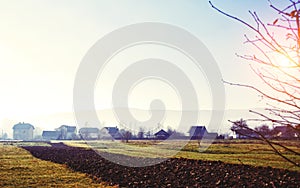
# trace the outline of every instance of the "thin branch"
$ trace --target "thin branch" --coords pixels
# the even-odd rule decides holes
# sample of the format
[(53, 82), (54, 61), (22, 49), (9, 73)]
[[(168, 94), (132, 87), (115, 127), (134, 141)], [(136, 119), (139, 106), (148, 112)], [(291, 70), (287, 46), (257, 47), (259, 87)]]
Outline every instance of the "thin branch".
[(300, 107), (296, 105), (285, 101), (271, 96), (265, 93), (253, 86), (249, 85), (241, 84), (237, 84), (229, 82), (223, 80), (223, 83), (228, 84), (233, 86), (237, 86), (249, 88), (254, 90), (266, 97), (270, 99), (284, 104), (300, 109)]
[[(245, 129), (254, 133), (255, 133), (260, 136), (261, 140), (266, 142), (272, 149), (275, 153), (290, 163), (298, 167), (300, 167), (300, 164), (296, 162), (295, 162), (292, 160), (283, 155), (279, 150), (274, 147), (273, 143), (264, 136), (264, 135), (257, 131), (246, 126), (242, 126), (241, 128)], [(230, 121), (230, 120), (228, 121), (234, 124), (234, 125), (239, 126), (238, 122)], [(286, 147), (278, 143), (275, 144), (281, 147), (286, 148)]]

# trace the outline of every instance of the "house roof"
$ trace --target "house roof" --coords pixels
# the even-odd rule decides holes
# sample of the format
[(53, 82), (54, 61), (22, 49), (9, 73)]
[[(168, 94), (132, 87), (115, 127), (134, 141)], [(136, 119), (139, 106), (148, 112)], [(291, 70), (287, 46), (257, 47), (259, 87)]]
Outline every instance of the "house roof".
[(205, 126), (192, 126), (189, 131), (189, 133), (192, 133), (190, 134), (195, 133), (203, 132), (203, 133), (207, 131)]
[(67, 132), (75, 132), (76, 128), (76, 126), (75, 126), (62, 125), (58, 128), (56, 129), (58, 130), (64, 128), (66, 128)]
[(286, 132), (288, 128), (287, 126), (277, 126), (273, 129), (276, 131), (282, 132)]
[(85, 128), (81, 128), (79, 131), (79, 133), (98, 133), (99, 131), (99, 129), (97, 128), (87, 127), (83, 127)]
[(45, 137), (58, 137), (60, 134), (60, 132), (56, 131), (43, 131), (42, 136)]
[(168, 133), (162, 129), (153, 135), (158, 136), (170, 136), (169, 133)]
[(30, 129), (30, 128), (34, 129), (34, 126), (28, 123), (23, 123), (25, 122), (21, 123), (22, 122), (19, 123), (14, 125), (13, 128), (14, 129)]
[(274, 129), (275, 132), (276, 130), (277, 136), (284, 137), (296, 137), (296, 136), (298, 132), (291, 127), (289, 126), (276, 126)]

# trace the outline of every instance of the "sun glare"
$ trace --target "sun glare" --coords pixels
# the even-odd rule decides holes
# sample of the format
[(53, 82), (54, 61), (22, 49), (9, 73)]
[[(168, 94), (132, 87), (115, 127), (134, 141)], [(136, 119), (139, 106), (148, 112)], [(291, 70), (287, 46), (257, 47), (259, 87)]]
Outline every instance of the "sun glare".
[(278, 55), (277, 57), (276, 55), (275, 61), (275, 65), (278, 66), (280, 67), (278, 68), (289, 68), (293, 66), (293, 63), (286, 57), (282, 55)]

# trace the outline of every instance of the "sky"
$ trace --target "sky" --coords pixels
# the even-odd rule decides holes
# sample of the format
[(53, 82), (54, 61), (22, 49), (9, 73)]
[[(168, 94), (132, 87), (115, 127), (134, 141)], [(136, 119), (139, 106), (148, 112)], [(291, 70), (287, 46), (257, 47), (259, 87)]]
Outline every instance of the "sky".
[[(240, 24), (220, 14), (211, 8), (207, 0), (124, 0), (120, 1), (114, 0), (89, 0), (85, 1), (73, 0), (0, 0), (0, 88), (1, 93), (0, 102), (0, 127), (10, 126), (17, 122), (32, 122), (38, 126), (50, 129), (58, 126), (48, 122), (36, 121), (37, 117), (51, 117), (55, 114), (73, 112), (73, 90), (76, 73), (81, 61), (90, 48), (100, 39), (107, 34), (119, 28), (132, 24), (147, 22), (157, 22), (171, 24), (185, 29), (200, 39), (206, 46), (216, 60), (224, 80), (241, 83), (260, 84), (261, 82), (252, 72), (247, 62), (236, 57), (235, 53), (251, 53), (244, 42), (243, 34), (250, 32)], [(139, 85), (132, 92), (129, 102), (132, 108), (147, 108), (151, 99), (160, 97), (170, 109), (180, 108), (180, 102), (176, 98), (176, 93), (163, 84), (146, 82)], [(267, 1), (257, 0), (212, 0), (214, 4), (223, 10), (247, 20), (252, 20), (247, 10), (256, 10), (267, 21), (272, 21), (270, 10), (266, 9), (268, 5)], [(261, 108), (264, 104), (255, 92), (245, 89), (226, 86), (226, 109), (238, 109)], [(114, 62), (131, 61), (144, 57), (158, 56), (162, 58), (168, 58), (172, 61), (185, 59), (182, 55), (171, 52), (161, 46), (145, 45), (139, 48), (128, 49), (126, 53), (115, 58)], [(103, 77), (104, 86), (95, 86), (95, 101), (97, 109), (105, 109), (110, 108), (109, 93), (106, 89), (113, 85), (111, 75), (118, 74), (117, 68), (108, 69), (107, 78)], [(199, 103), (202, 109), (211, 109), (211, 97), (207, 89), (208, 85), (198, 84), (198, 91), (203, 98)], [(186, 70), (193, 76), (192, 70)], [(148, 96), (141, 96), (146, 92)], [(70, 122), (61, 122), (62, 125)], [(162, 92), (152, 92), (149, 90)], [(97, 82), (101, 82), (101, 78)]]

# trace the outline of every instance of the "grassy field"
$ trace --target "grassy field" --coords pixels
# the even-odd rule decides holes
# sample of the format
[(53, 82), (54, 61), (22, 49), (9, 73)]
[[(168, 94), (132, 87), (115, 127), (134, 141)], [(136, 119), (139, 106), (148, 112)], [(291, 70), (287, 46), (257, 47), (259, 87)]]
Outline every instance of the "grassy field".
[[(182, 145), (181, 141), (175, 140), (168, 143), (160, 143), (156, 141), (131, 141), (128, 143), (124, 143), (116, 141), (103, 141), (99, 142), (93, 141), (87, 144), (83, 142), (64, 142), (68, 145), (80, 147), (92, 148), (99, 151), (122, 154), (139, 157), (171, 157), (195, 159), (217, 161), (222, 161), (227, 163), (240, 164), (246, 164), (256, 166), (267, 166), (291, 170), (300, 171), (300, 168), (292, 166), (292, 165), (273, 152), (268, 145), (260, 141), (254, 140), (242, 140), (220, 141), (209, 146), (202, 143), (200, 149), (197, 141), (192, 141), (182, 148), (179, 147)], [(280, 141), (280, 143), (296, 151), (300, 152), (300, 145), (299, 141)], [(281, 148), (281, 151), (288, 157), (296, 161), (300, 162), (300, 157), (286, 151)]]
[[(246, 164), (256, 166), (270, 166), (275, 168), (279, 168), (298, 171), (300, 172), (300, 168), (294, 167), (278, 156), (265, 144), (259, 141), (241, 140), (219, 141), (209, 146), (202, 142), (200, 149), (197, 141), (190, 141), (185, 147), (181, 148), (183, 142), (175, 139), (170, 142), (148, 141), (132, 141), (126, 143), (115, 141), (92, 141), (87, 144), (83, 141), (68, 141), (64, 143), (71, 146), (87, 148), (92, 148), (100, 151), (140, 157), (171, 157), (218, 161), (222, 161), (227, 163), (240, 164)], [(63, 165), (41, 160), (33, 157), (29, 152), (17, 146), (29, 145), (50, 146), (46, 143), (21, 143), (14, 143), (14, 146), (0, 144), (0, 187), (108, 187), (106, 183), (97, 184), (85, 174), (72, 171)], [(300, 152), (300, 145), (299, 141), (280, 141), (280, 143), (296, 151)], [(296, 161), (300, 161), (300, 157), (292, 154), (286, 151), (282, 150), (286, 156)]]
[[(82, 173), (74, 172), (66, 168), (66, 166), (46, 161), (41, 160), (33, 157), (30, 153), (23, 149), (15, 146), (6, 145), (0, 144), (0, 187), (73, 187), (108, 187), (105, 183), (97, 184), (93, 182), (93, 180)], [(41, 142), (39, 145), (43, 145)]]

